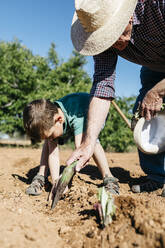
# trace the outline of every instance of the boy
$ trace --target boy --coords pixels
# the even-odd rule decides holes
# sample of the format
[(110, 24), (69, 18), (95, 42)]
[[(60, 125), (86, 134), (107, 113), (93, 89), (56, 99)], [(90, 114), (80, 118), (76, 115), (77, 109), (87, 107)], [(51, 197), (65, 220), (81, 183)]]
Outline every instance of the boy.
[[(52, 178), (52, 182), (55, 188), (57, 182), (59, 178), (60, 168), (59, 151), (58, 147), (59, 139), (68, 136), (74, 135), (75, 147), (78, 148), (81, 144), (83, 132), (85, 131), (88, 107), (90, 99), (90, 95), (86, 93), (74, 93), (65, 96), (62, 98), (54, 102), (54, 104), (47, 100), (42, 99), (40, 100), (35, 100), (28, 104), (24, 109), (23, 115), (24, 127), (28, 135), (33, 139), (38, 140), (45, 139), (42, 151), (40, 166), (38, 174), (34, 177), (30, 186), (26, 190), (26, 194), (33, 195), (39, 195), (42, 193), (42, 189), (45, 183), (45, 179), (47, 178), (48, 167), (50, 169), (50, 173)], [(99, 141), (97, 141), (94, 152), (93, 158), (97, 165), (101, 173), (103, 179), (103, 183), (110, 192), (114, 194), (119, 194), (118, 180), (114, 178), (109, 169), (108, 163), (103, 149)]]

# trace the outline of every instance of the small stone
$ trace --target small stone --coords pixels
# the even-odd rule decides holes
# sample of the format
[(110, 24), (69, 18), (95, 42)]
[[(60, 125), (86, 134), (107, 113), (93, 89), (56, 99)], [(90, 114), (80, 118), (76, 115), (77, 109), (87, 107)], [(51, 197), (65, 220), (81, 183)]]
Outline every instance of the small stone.
[(22, 209), (20, 207), (18, 210), (19, 215), (20, 214), (22, 214)]
[(124, 242), (118, 247), (123, 248), (128, 248), (128, 244), (125, 242)]
[(90, 230), (92, 231), (87, 232), (86, 235), (88, 238), (93, 238), (94, 236), (94, 231)]
[(62, 226), (64, 227), (61, 227), (58, 231), (59, 234), (63, 234), (69, 232), (70, 231), (70, 227), (66, 226)]
[(36, 240), (35, 237), (30, 236), (32, 235), (26, 234), (25, 233), (25, 237), (27, 240), (34, 241)]
[(90, 197), (94, 195), (94, 193), (91, 189), (88, 193), (89, 198)]
[(153, 220), (149, 220), (149, 224), (150, 226), (154, 226), (154, 221)]
[(124, 239), (123, 235), (118, 236), (120, 237), (120, 240), (123, 240)]

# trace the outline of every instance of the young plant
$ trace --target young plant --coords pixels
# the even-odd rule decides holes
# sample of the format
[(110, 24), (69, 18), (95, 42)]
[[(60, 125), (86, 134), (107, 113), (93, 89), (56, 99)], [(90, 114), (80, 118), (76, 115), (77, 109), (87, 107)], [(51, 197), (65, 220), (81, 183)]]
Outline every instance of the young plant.
[(94, 205), (95, 209), (98, 210), (98, 211), (102, 226), (104, 227), (111, 223), (112, 221), (113, 216), (115, 215), (116, 207), (114, 203), (114, 200), (112, 196), (109, 192), (107, 192), (104, 186), (100, 188), (99, 187), (98, 198), (99, 202)]
[(72, 178), (75, 173), (75, 167), (77, 163), (77, 161), (74, 162), (68, 166), (66, 167), (65, 168), (60, 179), (59, 179), (54, 195), (54, 200), (53, 198), (51, 209), (55, 208), (55, 207), (57, 203), (61, 197), (65, 189), (68, 185)]

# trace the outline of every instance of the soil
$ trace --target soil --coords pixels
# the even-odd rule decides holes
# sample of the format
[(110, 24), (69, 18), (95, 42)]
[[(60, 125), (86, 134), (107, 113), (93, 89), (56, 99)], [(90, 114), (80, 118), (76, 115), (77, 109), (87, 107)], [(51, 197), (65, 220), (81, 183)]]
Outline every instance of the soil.
[[(61, 248), (94, 248), (105, 247), (117, 248), (138, 247), (142, 248), (155, 247), (165, 247), (165, 198), (160, 197), (161, 189), (151, 193), (133, 194), (130, 190), (130, 185), (143, 181), (145, 177), (139, 166), (139, 162), (137, 153), (106, 153), (113, 174), (119, 179), (120, 185), (120, 196), (115, 197), (115, 203), (117, 207), (116, 215), (112, 223), (103, 229), (100, 225), (98, 215), (93, 206), (97, 201), (97, 192), (102, 182), (99, 171), (92, 160), (82, 171), (74, 176), (71, 188), (58, 203), (54, 210), (50, 210), (50, 202), (47, 201), (51, 186), (51, 178), (40, 196), (29, 196), (25, 194), (25, 190), (37, 172), (40, 159), (41, 149), (21, 148), (10, 148), (0, 147), (0, 214), (0, 248), (27, 248), (31, 247), (40, 248), (52, 248), (56, 247)], [(71, 150), (61, 150), (61, 168), (64, 168), (65, 162), (71, 153)]]

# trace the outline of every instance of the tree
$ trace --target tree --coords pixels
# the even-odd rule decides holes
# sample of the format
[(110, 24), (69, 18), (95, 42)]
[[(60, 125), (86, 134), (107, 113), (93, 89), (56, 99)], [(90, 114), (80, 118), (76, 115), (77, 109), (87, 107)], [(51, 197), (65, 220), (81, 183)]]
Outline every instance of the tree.
[[(48, 52), (48, 56), (44, 57), (33, 55), (31, 51), (21, 44), (17, 39), (12, 42), (0, 42), (0, 133), (6, 133), (12, 136), (16, 132), (23, 134), (25, 133), (22, 121), (22, 113), (25, 105), (31, 101), (37, 99), (45, 98), (54, 101), (67, 94), (75, 92), (89, 92), (91, 87), (91, 80), (88, 75), (84, 70), (84, 66), (86, 63), (85, 57), (79, 54), (75, 50), (67, 61), (60, 60), (55, 49), (55, 44), (52, 43)], [(126, 151), (133, 145), (132, 133), (126, 126), (126, 125), (114, 108), (111, 107), (110, 115), (103, 130), (100, 135), (100, 139), (103, 146), (106, 150), (121, 151), (119, 152)], [(131, 115), (130, 111), (134, 100), (134, 98), (118, 98), (117, 101), (118, 105), (129, 119)]]
[[(47, 88), (47, 94), (46, 98), (48, 98), (53, 101), (55, 99), (57, 99), (67, 94), (75, 92), (89, 92), (91, 87), (91, 80), (88, 75), (84, 70), (83, 68), (86, 63), (86, 61), (85, 57), (81, 55), (74, 51), (73, 52), (70, 58), (65, 62), (59, 62), (57, 67), (57, 64), (53, 64), (52, 61), (54, 61), (52, 58), (53, 51), (51, 46), (51, 57), (49, 57), (48, 58), (49, 65), (51, 61), (52, 70), (51, 70), (49, 75), (47, 78), (47, 82), (48, 82), (46, 86)], [(50, 49), (49, 51), (49, 56), (50, 56)]]
[(53, 101), (69, 93), (77, 91), (89, 91), (91, 81), (88, 75), (83, 70), (83, 66), (86, 62), (85, 58), (74, 51), (72, 57), (66, 62), (61, 62), (61, 64), (55, 49), (55, 44), (52, 43), (48, 53), (48, 57), (44, 58), (40, 56), (34, 56), (30, 50), (25, 47), (17, 40), (10, 42), (0, 42), (0, 125), (0, 132), (8, 134), (12, 136), (16, 130), (23, 135), (24, 131), (22, 123), (22, 112), (25, 105), (32, 100), (42, 98), (47, 98)]
[[(104, 128), (100, 134), (100, 140), (105, 150), (110, 151), (121, 152), (125, 152), (129, 150), (134, 144), (132, 133), (133, 132), (129, 129), (124, 121), (113, 106), (111, 106), (109, 115)], [(132, 114), (132, 112), (131, 112), (135, 98), (136, 97), (128, 97), (130, 98), (123, 97), (125, 98), (120, 98), (116, 99), (116, 102), (119, 107), (125, 115), (130, 121)]]

